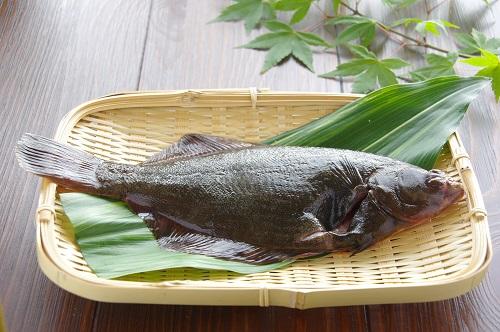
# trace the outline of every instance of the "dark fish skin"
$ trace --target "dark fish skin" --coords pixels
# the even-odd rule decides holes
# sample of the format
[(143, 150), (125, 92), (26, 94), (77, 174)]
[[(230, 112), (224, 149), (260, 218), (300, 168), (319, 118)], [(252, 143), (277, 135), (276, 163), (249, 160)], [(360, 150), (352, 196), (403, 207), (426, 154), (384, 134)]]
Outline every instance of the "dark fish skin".
[[(72, 182), (69, 175), (65, 179), (38, 171), (60, 184), (83, 191), (122, 199), (144, 219), (159, 241), (165, 248), (255, 263), (263, 263), (339, 250), (357, 252), (395, 232), (426, 221), (463, 196), (462, 186), (436, 170), (428, 171), (393, 159), (355, 151), (321, 148), (285, 147), (242, 145), (217, 149), (218, 138), (208, 137), (216, 141), (214, 151), (205, 154), (183, 157), (181, 152), (178, 157), (136, 165), (127, 165), (101, 161), (94, 162), (93, 177), (87, 187)], [(199, 135), (200, 142), (204, 142), (207, 137)]]
[[(319, 148), (281, 147), (253, 147), (218, 154), (187, 159), (174, 162), (140, 166), (128, 166), (125, 172), (122, 165), (104, 163), (97, 171), (98, 180), (112, 184), (108, 190), (115, 195), (120, 194), (130, 205), (141, 211), (155, 211), (170, 220), (196, 232), (244, 242), (270, 249), (289, 250), (303, 249), (312, 252), (341, 249), (356, 250), (371, 241), (372, 233), (383, 225), (374, 225), (373, 229), (368, 229), (364, 218), (337, 233), (348, 233), (361, 227), (359, 236), (337, 236), (337, 240), (325, 245), (312, 240), (314, 234), (336, 230), (356, 195), (355, 187), (391, 180), (395, 174), (413, 172), (420, 174), (423, 170), (388, 158), (353, 151)], [(378, 205), (373, 198), (373, 203), (363, 207), (373, 223), (374, 217), (390, 209), (380, 211), (371, 205)], [(384, 225), (388, 234), (400, 226), (395, 221), (390, 225)], [(389, 187), (375, 190), (387, 192)], [(123, 174), (134, 174), (133, 178)], [(406, 209), (415, 208), (407, 205)], [(412, 188), (418, 185), (411, 183)]]
[[(296, 249), (303, 237), (322, 230), (333, 230), (344, 214), (352, 199), (354, 187), (367, 181), (370, 175), (379, 168), (396, 166), (394, 161), (380, 157), (370, 156), (371, 161), (367, 162), (367, 156), (356, 152), (319, 148), (281, 147), (255, 147), (167, 163), (139, 166), (124, 166), (105, 162), (97, 169), (97, 177), (101, 183), (106, 183), (104, 190), (114, 196), (120, 196), (132, 204), (152, 208), (166, 217), (181, 223), (187, 228), (214, 236), (232, 239), (270, 248)], [(358, 172), (350, 176), (337, 176), (353, 164)], [(400, 167), (405, 167), (400, 163), (395, 163)]]

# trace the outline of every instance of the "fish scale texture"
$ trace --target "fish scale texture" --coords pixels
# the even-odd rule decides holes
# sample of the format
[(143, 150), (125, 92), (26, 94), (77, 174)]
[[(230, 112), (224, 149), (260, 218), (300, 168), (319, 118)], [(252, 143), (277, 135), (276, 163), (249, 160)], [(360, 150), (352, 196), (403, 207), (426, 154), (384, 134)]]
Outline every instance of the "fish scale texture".
[[(136, 194), (132, 199), (133, 203), (151, 208), (174, 221), (208, 234), (272, 248), (287, 248), (299, 239), (312, 233), (331, 229), (345, 213), (353, 195), (354, 186), (368, 182), (368, 176), (377, 169), (385, 167), (397, 168), (413, 166), (388, 158), (360, 152), (321, 148), (279, 147), (254, 147), (173, 161), (135, 166), (106, 163), (99, 168), (98, 177), (106, 180), (111, 185), (118, 184), (116, 191), (125, 191)], [(329, 211), (320, 211), (324, 203), (332, 205)], [(337, 218), (329, 218), (332, 209)], [(306, 218), (311, 212), (316, 218)], [(125, 173), (123, 167), (129, 169)]]

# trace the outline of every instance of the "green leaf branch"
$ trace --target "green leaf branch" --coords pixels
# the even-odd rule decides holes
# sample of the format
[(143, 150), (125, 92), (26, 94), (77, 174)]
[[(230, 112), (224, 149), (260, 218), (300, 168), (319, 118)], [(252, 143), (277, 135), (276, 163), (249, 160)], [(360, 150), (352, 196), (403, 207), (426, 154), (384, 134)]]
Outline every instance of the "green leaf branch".
[[(359, 10), (361, 0), (357, 0), (352, 4), (346, 0), (329, 0), (331, 12), (319, 5), (320, 0), (233, 0), (232, 4), (224, 8), (220, 14), (214, 21), (243, 21), (247, 32), (263, 26), (268, 31), (239, 47), (267, 51), (261, 73), (265, 73), (273, 67), (278, 65), (287, 58), (292, 58), (314, 73), (313, 48), (329, 49), (346, 48), (352, 53), (352, 59), (340, 64), (334, 70), (318, 75), (324, 78), (336, 78), (346, 76), (354, 77), (352, 88), (354, 92), (366, 92), (402, 81), (409, 82), (420, 81), (436, 77), (456, 74), (454, 67), (458, 59), (462, 59), (464, 63), (482, 68), (476, 75), (490, 77), (496, 100), (500, 99), (500, 70), (498, 56), (500, 52), (500, 38), (488, 37), (484, 33), (474, 30), (470, 33), (456, 32), (460, 27), (449, 21), (431, 18), (432, 12), (450, 0), (437, 0), (432, 3), (427, 0), (381, 0), (383, 4), (395, 9), (420, 5), (425, 5), (426, 18), (405, 17), (389, 24), (380, 21), (366, 15)], [(425, 54), (426, 65), (415, 69), (404, 76), (397, 73), (399, 69), (409, 66), (409, 63), (399, 58), (389, 58), (381, 59), (369, 49), (378, 33), (383, 33), (403, 47), (416, 47), (438, 52)], [(444, 35), (454, 37), (458, 50), (451, 50), (429, 43), (428, 35), (436, 37)], [(303, 29), (299, 29), (297, 24), (303, 21), (314, 8), (321, 13), (321, 20)], [(336, 36), (331, 40), (325, 40), (313, 31), (322, 26), (336, 28)]]
[[(410, 44), (403, 44), (405, 47), (406, 45), (423, 47), (447, 54), (451, 51), (429, 43), (423, 39), (418, 38), (397, 30), (396, 26), (402, 24), (399, 22), (395, 22), (395, 26), (387, 25), (381, 22), (377, 21), (376, 26), (381, 30), (389, 34), (393, 34), (413, 43)], [(403, 22), (408, 21), (407, 25), (410, 23), (416, 23), (415, 30), (421, 34), (425, 34), (425, 31), (432, 31), (433, 34), (439, 34), (438, 26), (445, 31), (447, 26), (453, 26), (453, 28), (459, 28), (458, 26), (446, 21), (442, 22), (437, 21), (424, 21), (417, 18), (405, 18), (399, 21)], [(354, 15), (357, 15), (363, 17), (368, 17), (344, 1), (341, 1), (340, 4), (347, 9)], [(470, 55), (464, 54), (460, 54), (461, 57), (467, 58)], [(399, 1), (397, 2), (402, 3), (403, 1)], [(417, 25), (420, 28), (417, 30)], [(404, 2), (409, 4), (408, 1)], [(429, 10), (427, 14), (430, 14)], [(416, 1), (411, 2), (415, 3)], [(421, 27), (418, 25), (421, 24)]]

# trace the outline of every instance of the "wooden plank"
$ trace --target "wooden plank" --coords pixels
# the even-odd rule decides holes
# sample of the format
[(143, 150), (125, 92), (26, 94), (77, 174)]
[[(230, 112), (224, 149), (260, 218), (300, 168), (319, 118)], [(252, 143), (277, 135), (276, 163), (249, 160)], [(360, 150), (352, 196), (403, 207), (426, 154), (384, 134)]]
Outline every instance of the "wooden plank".
[(235, 307), (174, 306), (146, 305), (101, 304), (96, 314), (95, 331), (135, 331), (139, 330), (152, 331), (229, 331), (242, 332), (265, 331), (289, 332), (296, 331), (366, 331), (366, 326), (364, 322), (364, 312), (356, 307), (348, 307), (341, 310), (334, 308), (328, 308), (304, 310), (298, 310), (283, 308)]
[(322, 308), (310, 309), (301, 311), (284, 308), (270, 308), (272, 318), (270, 328), (266, 331), (281, 331), (285, 332), (290, 331), (308, 331), (312, 332), (319, 331), (366, 331), (369, 327), (367, 323), (363, 306), (350, 306), (352, 307)]
[[(485, 91), (471, 106), (459, 131), (469, 152), (481, 186), (489, 216), (489, 222), (495, 253), (487, 278), (472, 292), (451, 300), (431, 303), (396, 305), (367, 306), (370, 328), (375, 331), (397, 331), (401, 330), (420, 331), (490, 331), (497, 330), (500, 323), (500, 309), (498, 305), (500, 296), (500, 265), (497, 256), (500, 250), (500, 206), (497, 201), (500, 194), (499, 178), (500, 162), (498, 151), (500, 140), (500, 124), (499, 107), (494, 101), (491, 91)], [(440, 18), (449, 20), (461, 26), (464, 31), (470, 31), (472, 27), (485, 32), (490, 36), (500, 36), (500, 26), (497, 22), (494, 14), (500, 12), (500, 5), (497, 1), (489, 9), (483, 2), (462, 0), (445, 2), (431, 14), (431, 18)], [(387, 23), (402, 17), (426, 17), (425, 2), (397, 12), (392, 11), (374, 1), (363, 1), (360, 10)], [(423, 64), (423, 58), (414, 52), (402, 48), (396, 43), (390, 42), (379, 45), (379, 53), (384, 57), (397, 55), (411, 60), (412, 63)], [(450, 38), (443, 37), (430, 39), (432, 43), (447, 49), (455, 49)], [(457, 67), (461, 74), (473, 75), (475, 70), (460, 63)], [(428, 6), (432, 7), (442, 1), (428, 1)], [(344, 89), (349, 92), (349, 83)]]
[[(235, 48), (244, 44), (263, 32), (255, 32), (247, 36), (242, 23), (206, 23), (216, 17), (220, 11), (230, 1), (204, 1), (188, 0), (180, 2), (154, 1), (140, 85), (141, 89), (233, 88), (264, 87), (276, 90), (319, 91), (338, 91), (340, 86), (337, 81), (320, 79), (293, 60), (288, 61), (278, 68), (273, 68), (264, 75), (259, 75), (264, 59), (265, 52)], [(314, 57), (316, 73), (323, 73), (333, 69), (336, 65), (336, 54), (322, 54)], [(312, 9), (310, 22), (317, 22), (322, 14), (316, 9)]]
[(3, 1), (0, 7), (0, 161), (1, 201), (0, 222), (0, 298), (4, 309), (6, 323), (9, 331), (91, 330), (95, 303), (70, 294), (53, 285), (39, 270), (35, 255), (35, 240), (34, 213), (36, 205), (38, 178), (27, 174), (18, 167), (13, 154), (15, 143), (23, 132), (31, 132), (50, 136), (64, 114), (81, 102), (118, 90), (129, 90), (137, 87), (150, 6), (147, 1), (34, 1)]

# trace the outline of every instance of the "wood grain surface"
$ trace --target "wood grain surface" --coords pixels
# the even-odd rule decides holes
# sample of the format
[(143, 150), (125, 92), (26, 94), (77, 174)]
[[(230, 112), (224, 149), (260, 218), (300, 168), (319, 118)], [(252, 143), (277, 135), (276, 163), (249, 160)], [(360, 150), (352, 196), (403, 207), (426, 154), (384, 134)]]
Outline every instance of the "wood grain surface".
[[(16, 1), (0, 0), (0, 189), (0, 302), (3, 307), (8, 331), (341, 331), (497, 331), (500, 323), (500, 213), (500, 109), (488, 90), (472, 105), (460, 130), (473, 162), (485, 199), (495, 254), (487, 278), (469, 294), (446, 301), (417, 304), (363, 306), (298, 310), (282, 308), (135, 305), (98, 303), (75, 296), (55, 286), (39, 270), (35, 255), (35, 239), (34, 212), (36, 205), (38, 179), (21, 171), (15, 163), (13, 152), (15, 143), (22, 133), (29, 132), (50, 136), (63, 115), (79, 103), (111, 92), (144, 89), (267, 87), (278, 90), (349, 92), (351, 83), (320, 79), (291, 60), (262, 76), (258, 74), (264, 58), (263, 52), (234, 48), (249, 40), (241, 24), (221, 23), (206, 25), (230, 1), (168, 0), (89, 0), (85, 1), (37, 0)], [(476, 27), (491, 36), (500, 36), (500, 25), (496, 21), (500, 13), (498, 1), (489, 8), (480, 0), (453, 0), (440, 7), (433, 17), (447, 18), (465, 28)], [(331, 53), (314, 56), (316, 73), (322, 73), (332, 69), (346, 57)], [(389, 22), (394, 16), (376, 0), (365, 0), (360, 10)], [(404, 52), (416, 61), (423, 61), (415, 52), (403, 50), (397, 42), (379, 40), (378, 52), (385, 56)], [(401, 12), (396, 15), (425, 15), (425, 10), (420, 12)], [(451, 48), (451, 40), (440, 39), (441, 44)], [(460, 65), (460, 72), (470, 72), (470, 68)], [(323, 32), (329, 39), (336, 31)]]

